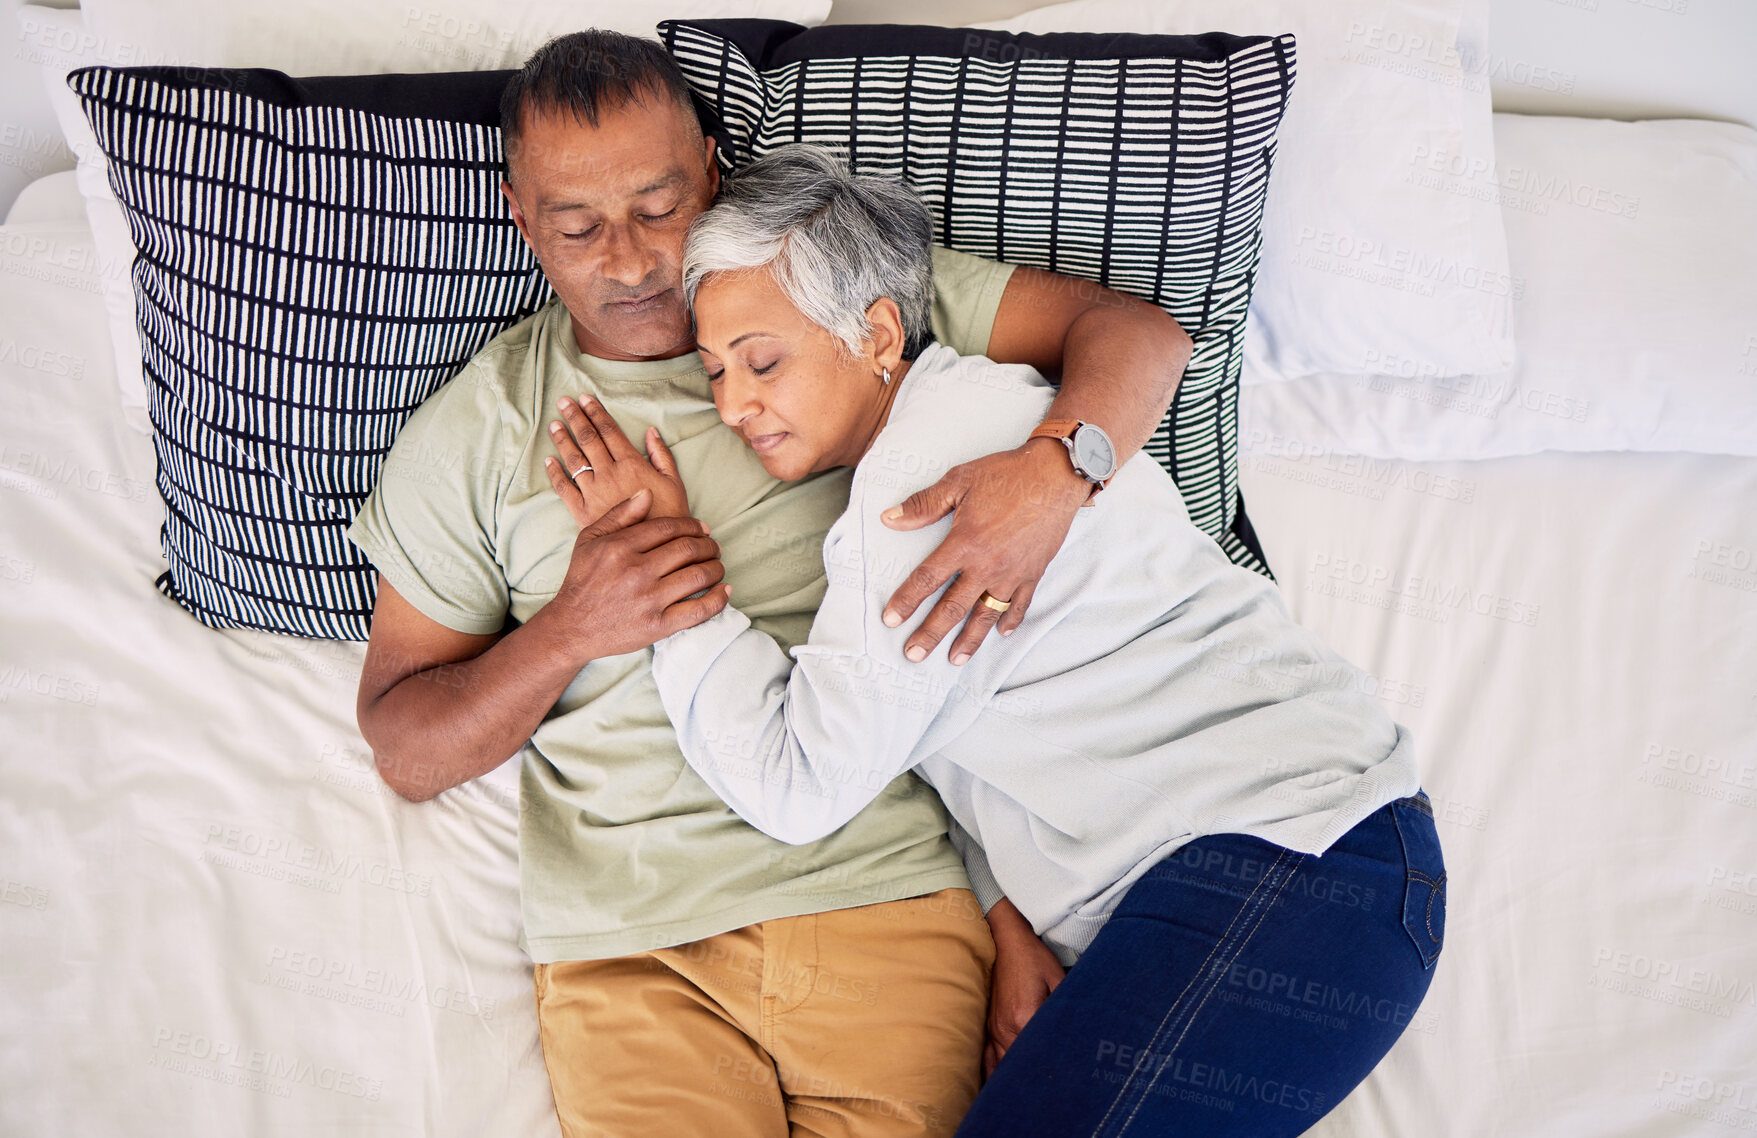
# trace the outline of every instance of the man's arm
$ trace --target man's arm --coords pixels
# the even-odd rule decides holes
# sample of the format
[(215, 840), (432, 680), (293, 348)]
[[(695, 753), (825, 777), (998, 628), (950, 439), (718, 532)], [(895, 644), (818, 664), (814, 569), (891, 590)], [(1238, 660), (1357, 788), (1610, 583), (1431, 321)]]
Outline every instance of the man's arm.
[(1064, 967), (1010, 900), (1002, 896), (986, 913), (996, 949), (984, 1060), (985, 1078), (990, 1075), (1028, 1022), (1066, 975)]
[(382, 578), (357, 703), (358, 723), (386, 783), (402, 797), (419, 802), (492, 770), (522, 748), (581, 669), (593, 659), (634, 651), (711, 616), (725, 606), (724, 590), (710, 589), (724, 577), (717, 546), (693, 517), (644, 519), (651, 495), (644, 491), (615, 508), (576, 540), (567, 575), (556, 597), (515, 630), (507, 634), (475, 635), (459, 632), (425, 616)]
[[(953, 467), (943, 478), (886, 513), (885, 524), (898, 529), (918, 529), (957, 511), (950, 534), (887, 602), (886, 623), (897, 627), (955, 574), (957, 578), (906, 642), (910, 659), (924, 659), (961, 620), (965, 627), (948, 650), (952, 663), (963, 664), (997, 624), (1004, 636), (1017, 627), (1029, 606), (1033, 588), (1062, 544), (1077, 510), (1090, 497), (1091, 485), (1074, 472), (1065, 448), (1055, 439), (1035, 439), (1018, 448)], [(1170, 406), (1191, 353), (1192, 341), (1174, 319), (1156, 306), (1087, 282), (1021, 266), (1008, 279), (995, 319), (987, 355), (1000, 362), (1029, 364), (1062, 383), (1046, 418), (1078, 419), (1101, 426), (1114, 442), (1119, 466), (1135, 455), (1157, 427)], [(984, 592), (1011, 605), (1004, 615), (976, 602)]]

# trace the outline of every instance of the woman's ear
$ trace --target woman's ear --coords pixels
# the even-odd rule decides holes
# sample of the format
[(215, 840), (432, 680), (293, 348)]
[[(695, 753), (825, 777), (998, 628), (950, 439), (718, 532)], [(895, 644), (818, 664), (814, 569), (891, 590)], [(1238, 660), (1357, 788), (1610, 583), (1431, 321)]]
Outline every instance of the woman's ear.
[(867, 342), (867, 352), (875, 374), (885, 370), (895, 371), (902, 359), (905, 340), (899, 306), (890, 297), (880, 297), (867, 310), (866, 317), (871, 329)]

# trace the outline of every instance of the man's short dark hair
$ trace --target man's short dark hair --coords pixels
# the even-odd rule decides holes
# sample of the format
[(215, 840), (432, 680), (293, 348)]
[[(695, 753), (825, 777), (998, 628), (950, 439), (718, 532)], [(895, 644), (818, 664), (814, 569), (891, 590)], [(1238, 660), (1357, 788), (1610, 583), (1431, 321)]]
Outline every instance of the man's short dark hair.
[(686, 111), (689, 123), (698, 122), (689, 86), (676, 62), (660, 43), (608, 30), (590, 29), (553, 38), (535, 52), (505, 87), (499, 104), (503, 139), (508, 156), (515, 150), (527, 112), (571, 114), (578, 121), (596, 128), (601, 113), (653, 95), (674, 100)]

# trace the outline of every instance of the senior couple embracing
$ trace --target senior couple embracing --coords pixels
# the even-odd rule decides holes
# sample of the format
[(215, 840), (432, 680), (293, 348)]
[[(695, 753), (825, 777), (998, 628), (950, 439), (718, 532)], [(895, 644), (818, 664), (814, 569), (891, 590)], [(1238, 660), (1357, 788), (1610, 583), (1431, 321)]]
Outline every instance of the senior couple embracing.
[[(786, 146), (723, 179), (681, 73), (657, 43), (585, 31), (546, 44), (509, 83), (502, 107), (507, 203), (558, 298), (496, 339), (409, 419), (396, 448), (462, 458), (432, 470), (394, 460), (350, 532), (381, 574), (358, 714), (385, 781), (409, 799), (428, 799), (521, 753), (521, 902), (542, 1042), (562, 1130), (569, 1135), (1293, 1135), (1307, 1130), (1383, 1058), (1426, 991), (1444, 934), (1444, 865), (1409, 741), (1335, 654), (1291, 620), (1271, 581), (1237, 566), (1190, 522), (1171, 478), (1139, 450), (1168, 408), (1191, 344), (1168, 314), (1133, 298), (932, 246), (928, 212), (904, 183), (854, 174), (825, 150)], [(1271, 686), (1237, 664), (1275, 659)]]

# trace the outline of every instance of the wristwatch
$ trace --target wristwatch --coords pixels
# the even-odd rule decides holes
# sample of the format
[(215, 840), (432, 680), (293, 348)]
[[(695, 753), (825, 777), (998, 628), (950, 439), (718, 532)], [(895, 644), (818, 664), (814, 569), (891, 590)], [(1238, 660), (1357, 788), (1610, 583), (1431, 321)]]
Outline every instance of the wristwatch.
[(1027, 439), (1043, 437), (1059, 439), (1067, 449), (1074, 471), (1093, 484), (1092, 496), (1095, 497), (1115, 474), (1117, 465), (1114, 445), (1103, 429), (1093, 424), (1073, 419), (1045, 420), (1031, 432)]

